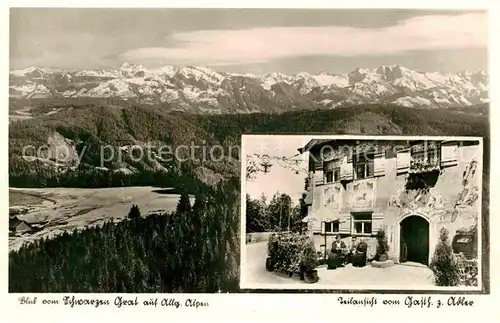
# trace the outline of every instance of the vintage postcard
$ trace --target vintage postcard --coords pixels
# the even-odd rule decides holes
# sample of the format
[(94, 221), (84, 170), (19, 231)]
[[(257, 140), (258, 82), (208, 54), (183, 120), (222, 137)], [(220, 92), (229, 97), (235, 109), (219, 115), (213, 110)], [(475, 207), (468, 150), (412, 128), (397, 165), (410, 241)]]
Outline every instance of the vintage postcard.
[(490, 168), (492, 156), (490, 98), (489, 31), (490, 11), (469, 6), (454, 8), (228, 8), (216, 2), (183, 8), (139, 7), (8, 7), (9, 54), (4, 87), (8, 114), (3, 128), (5, 145), (4, 222), (6, 305), (22, 320), (39, 313), (67, 309), (65, 321), (87, 320), (103, 308), (118, 309), (127, 316), (136, 308), (138, 320), (153, 314), (197, 312), (202, 319), (228, 309), (240, 316), (270, 309), (295, 318), (291, 308), (303, 313), (329, 311), (349, 318), (354, 305), (385, 312), (388, 305), (403, 311), (412, 308), (464, 307), (479, 311), (487, 306), (493, 280), (494, 219), (490, 212)]
[[(483, 142), (481, 137), (406, 137), (376, 136), (244, 135), (242, 150), (245, 157), (242, 169), (242, 244), (241, 287), (246, 288), (273, 289), (402, 290), (451, 290), (481, 290), (482, 258), (482, 227), (489, 223), (482, 218), (482, 212), (487, 206), (481, 198), (483, 190)], [(457, 271), (446, 271), (455, 266)]]

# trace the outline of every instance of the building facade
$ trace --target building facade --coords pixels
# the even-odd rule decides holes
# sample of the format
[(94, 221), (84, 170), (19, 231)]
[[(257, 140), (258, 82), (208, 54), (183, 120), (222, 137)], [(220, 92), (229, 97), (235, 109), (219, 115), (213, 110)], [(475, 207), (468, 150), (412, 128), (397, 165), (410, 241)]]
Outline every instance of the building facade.
[(448, 230), (450, 243), (457, 232), (473, 227), (480, 223), (482, 178), (482, 143), (480, 139), (467, 141), (447, 140), (401, 140), (329, 140), (319, 139), (310, 141), (306, 146), (299, 149), (301, 153), (309, 152), (309, 187), (306, 200), (309, 205), (307, 217), (303, 220), (307, 225), (308, 232), (313, 235), (317, 250), (330, 249), (336, 234), (349, 241), (351, 236), (362, 237), (369, 244), (369, 257), (374, 255), (376, 244), (375, 235), (380, 228), (385, 231), (389, 245), (389, 257), (397, 262), (411, 261), (429, 265), (438, 240), (440, 229), (444, 227)]

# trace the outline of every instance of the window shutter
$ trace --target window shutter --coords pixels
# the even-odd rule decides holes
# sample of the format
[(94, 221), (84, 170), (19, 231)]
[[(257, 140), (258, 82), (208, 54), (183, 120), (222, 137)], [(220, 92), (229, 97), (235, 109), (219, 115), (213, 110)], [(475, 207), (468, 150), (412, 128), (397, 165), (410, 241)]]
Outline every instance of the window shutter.
[(374, 155), (374, 176), (384, 176), (385, 174), (385, 153), (379, 153)]
[(340, 219), (341, 221), (339, 225), (339, 233), (348, 234), (350, 234), (351, 226), (351, 217), (350, 213), (346, 214), (341, 215)]
[(322, 169), (324, 165), (324, 161), (321, 158), (321, 156), (317, 157), (316, 156), (313, 160), (314, 168), (317, 169)]
[(381, 213), (373, 213), (372, 216), (372, 234), (376, 234), (379, 229), (383, 228), (383, 214)]
[(324, 184), (324, 174), (322, 169), (320, 170), (316, 170), (314, 176), (314, 180), (315, 186), (318, 186)]
[(352, 163), (353, 159), (353, 151), (351, 150), (349, 150), (347, 154), (347, 161), (348, 163)]
[(321, 232), (322, 230), (322, 222), (316, 220), (312, 222), (313, 232)]
[(317, 160), (319, 161), (315, 161), (314, 182), (315, 184), (315, 186), (322, 185), (324, 182), (323, 161)]
[(333, 161), (329, 161), (324, 163), (324, 168), (325, 172), (330, 171), (332, 170), (334, 165)]
[(312, 205), (313, 199), (313, 193), (311, 187), (306, 194), (306, 196), (304, 200), (305, 205)]
[(458, 164), (458, 160), (457, 155), (458, 146), (456, 142), (443, 142), (441, 145), (441, 165), (442, 167), (455, 166)]
[(348, 181), (353, 180), (353, 165), (352, 160), (349, 162), (347, 157), (344, 157), (343, 161), (341, 165), (341, 172), (340, 176), (342, 181)]
[(411, 157), (409, 149), (405, 149), (397, 152), (397, 173), (399, 174), (408, 172), (410, 167), (410, 161)]
[(326, 230), (325, 232), (326, 228), (326, 222), (321, 222), (321, 234), (325, 234)]

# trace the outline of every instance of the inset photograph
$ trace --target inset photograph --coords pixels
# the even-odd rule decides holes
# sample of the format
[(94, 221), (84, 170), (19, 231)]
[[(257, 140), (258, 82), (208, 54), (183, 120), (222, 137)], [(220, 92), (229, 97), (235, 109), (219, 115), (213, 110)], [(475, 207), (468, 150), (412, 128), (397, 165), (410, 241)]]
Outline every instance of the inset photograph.
[(481, 241), (481, 209), (483, 140), (475, 137), (393, 137), (270, 135), (242, 135), (242, 149), (244, 160), (242, 167), (242, 232), (241, 288), (263, 289), (436, 290), (481, 290), (481, 245), (487, 241)]

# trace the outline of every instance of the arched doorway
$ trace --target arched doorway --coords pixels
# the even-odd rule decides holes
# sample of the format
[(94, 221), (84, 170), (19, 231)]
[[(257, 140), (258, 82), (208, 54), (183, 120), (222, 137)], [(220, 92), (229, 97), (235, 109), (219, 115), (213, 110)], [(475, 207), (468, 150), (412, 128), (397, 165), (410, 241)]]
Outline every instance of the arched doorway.
[(429, 222), (423, 217), (415, 215), (410, 215), (400, 222), (400, 262), (404, 262), (408, 261), (417, 262), (428, 266), (429, 254)]

